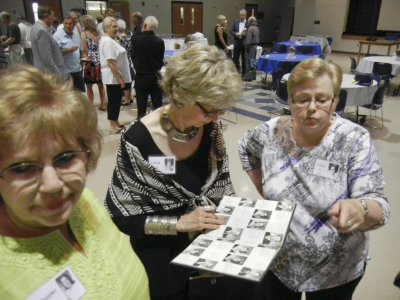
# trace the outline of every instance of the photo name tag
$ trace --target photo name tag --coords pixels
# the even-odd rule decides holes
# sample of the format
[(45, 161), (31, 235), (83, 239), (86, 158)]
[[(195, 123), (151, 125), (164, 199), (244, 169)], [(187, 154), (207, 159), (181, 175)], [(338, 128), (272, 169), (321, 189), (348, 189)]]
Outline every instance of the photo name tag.
[(76, 276), (70, 267), (66, 267), (61, 271), (27, 298), (27, 300), (78, 300), (82, 298), (86, 292), (86, 290)]
[(339, 169), (339, 165), (328, 161), (326, 160), (316, 159), (313, 171), (313, 174), (319, 176), (327, 178), (334, 179), (338, 173)]
[(148, 156), (148, 161), (153, 167), (157, 169), (164, 174), (176, 174), (176, 157), (174, 156)]

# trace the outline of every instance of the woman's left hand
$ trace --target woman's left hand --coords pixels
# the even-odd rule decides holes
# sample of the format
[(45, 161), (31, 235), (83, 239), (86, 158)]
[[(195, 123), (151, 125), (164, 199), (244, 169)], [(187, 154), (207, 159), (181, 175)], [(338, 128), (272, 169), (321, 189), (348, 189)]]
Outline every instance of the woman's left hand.
[(332, 218), (330, 222), (333, 226), (337, 228), (339, 232), (344, 233), (348, 233), (357, 229), (366, 221), (364, 215), (365, 211), (362, 205), (359, 200), (355, 199), (343, 199), (334, 204), (332, 208), (328, 211), (328, 215)]

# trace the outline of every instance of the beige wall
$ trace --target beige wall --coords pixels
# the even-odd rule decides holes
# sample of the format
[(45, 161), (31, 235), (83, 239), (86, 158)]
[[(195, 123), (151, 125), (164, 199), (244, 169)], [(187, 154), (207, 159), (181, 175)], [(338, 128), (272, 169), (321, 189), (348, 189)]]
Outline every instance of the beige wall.
[[(348, 40), (342, 39), (342, 33), (345, 31), (347, 16), (349, 0), (296, 0), (295, 9), (295, 15), (293, 33), (297, 34), (326, 35), (333, 37), (333, 42), (332, 47), (334, 51), (352, 52), (357, 53), (358, 51), (358, 44), (357, 40)], [(387, 55), (387, 47), (371, 46), (370, 52), (380, 54)], [(399, 18), (391, 18), (390, 16), (386, 16), (384, 10), (382, 10), (380, 18), (388, 20), (392, 20), (393, 24), (398, 23)], [(320, 24), (314, 24), (314, 20), (319, 20)], [(382, 0), (383, 4), (386, 1), (394, 1), (392, 0)], [(366, 46), (363, 47), (364, 51), (366, 51)]]

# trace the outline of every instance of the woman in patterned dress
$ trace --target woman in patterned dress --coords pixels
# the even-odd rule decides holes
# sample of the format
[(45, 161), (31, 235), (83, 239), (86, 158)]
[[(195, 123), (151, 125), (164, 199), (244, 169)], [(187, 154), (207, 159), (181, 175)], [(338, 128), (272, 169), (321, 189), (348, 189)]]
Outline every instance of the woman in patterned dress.
[[(335, 109), (338, 103), (343, 71), (336, 64), (319, 59), (310, 59), (302, 62), (293, 69), (288, 81), (288, 91), (292, 116), (284, 116), (272, 119), (247, 132), (240, 142), (239, 151), (243, 166), (248, 173), (261, 195), (267, 199), (297, 204), (285, 243), (264, 279), (261, 292), (264, 299), (277, 299), (300, 300), (304, 291), (307, 299), (334, 299), (349, 300), (362, 277), (369, 257), (368, 248), (368, 231), (380, 227), (388, 221), (390, 209), (383, 191), (384, 182), (381, 168), (368, 131), (358, 125), (335, 114)], [(329, 172), (333, 165), (336, 173)]]
[(83, 53), (82, 60), (84, 63), (84, 80), (87, 87), (87, 92), (89, 100), (93, 103), (94, 99), (93, 88), (92, 89), (93, 84), (97, 84), (99, 92), (100, 98), (100, 103), (99, 110), (105, 111), (107, 106), (105, 98), (105, 90), (102, 81), (100, 62), (99, 53), (99, 49), (98, 47), (101, 36), (96, 29), (96, 25), (93, 19), (90, 15), (86, 15), (81, 17), (81, 21), (84, 29), (81, 34), (82, 45)]
[[(230, 178), (228, 162), (219, 115), (224, 109), (229, 108), (243, 93), (243, 84), (231, 60), (214, 46), (195, 43), (185, 51), (171, 58), (166, 70), (162, 86), (171, 103), (157, 109), (131, 125), (122, 135), (115, 171), (106, 198), (106, 206), (120, 230), (129, 235), (134, 249), (141, 259), (148, 273), (152, 299), (188, 299), (188, 279), (193, 270), (170, 264), (171, 260), (185, 249), (190, 243), (190, 237), (203, 230), (212, 230), (224, 223), (224, 219), (205, 211), (204, 206), (217, 206), (224, 195), (232, 195), (234, 191)], [(174, 170), (167, 169), (164, 164), (167, 159), (174, 159)], [(234, 299), (232, 289), (226, 287), (226, 299)], [(243, 284), (235, 282), (234, 286), (241, 287), (244, 293)]]

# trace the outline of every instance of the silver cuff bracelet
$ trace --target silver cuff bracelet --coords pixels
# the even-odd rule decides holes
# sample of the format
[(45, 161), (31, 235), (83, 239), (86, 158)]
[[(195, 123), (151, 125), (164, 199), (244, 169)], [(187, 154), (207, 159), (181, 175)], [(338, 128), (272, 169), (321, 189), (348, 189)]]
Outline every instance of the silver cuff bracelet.
[(177, 217), (171, 216), (173, 217), (165, 216), (154, 215), (152, 216), (147, 216), (145, 223), (144, 231), (146, 235), (177, 235), (176, 227), (177, 223)]

